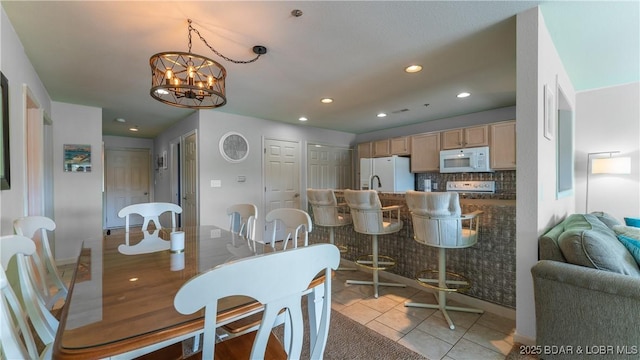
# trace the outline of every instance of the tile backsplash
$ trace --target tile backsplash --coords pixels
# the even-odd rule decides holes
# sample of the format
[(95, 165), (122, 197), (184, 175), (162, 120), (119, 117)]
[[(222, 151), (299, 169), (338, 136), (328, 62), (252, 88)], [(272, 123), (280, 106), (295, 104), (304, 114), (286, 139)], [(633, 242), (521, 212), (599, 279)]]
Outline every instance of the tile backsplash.
[(516, 200), (516, 170), (501, 171), (478, 173), (440, 173), (436, 172), (426, 173), (418, 173), (415, 177), (416, 181), (415, 188), (418, 191), (424, 191), (424, 180), (430, 179), (432, 184), (437, 184), (437, 188), (431, 191), (446, 191), (446, 185), (447, 181), (495, 181), (496, 187), (495, 194), (469, 194), (464, 197), (469, 198), (486, 198), (508, 200)]

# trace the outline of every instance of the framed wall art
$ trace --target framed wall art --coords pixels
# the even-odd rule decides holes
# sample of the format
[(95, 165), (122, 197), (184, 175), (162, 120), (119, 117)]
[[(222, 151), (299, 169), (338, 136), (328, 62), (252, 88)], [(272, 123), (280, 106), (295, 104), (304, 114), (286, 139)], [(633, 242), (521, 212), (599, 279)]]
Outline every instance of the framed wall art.
[(91, 172), (91, 145), (75, 144), (64, 144), (64, 172)]
[(219, 145), (220, 152), (224, 159), (232, 163), (237, 163), (242, 161), (246, 159), (249, 153), (249, 145), (247, 140), (242, 134), (235, 132), (228, 132), (222, 136), (220, 140)]
[(544, 137), (549, 140), (553, 140), (554, 138), (556, 119), (556, 109), (555, 98), (554, 93), (550, 86), (546, 85), (544, 87)]
[(10, 161), (9, 126), (9, 114), (8, 93), (9, 91), (7, 78), (0, 71), (0, 81), (1, 85), (0, 89), (1, 93), (0, 124), (0, 190), (5, 190), (10, 189)]

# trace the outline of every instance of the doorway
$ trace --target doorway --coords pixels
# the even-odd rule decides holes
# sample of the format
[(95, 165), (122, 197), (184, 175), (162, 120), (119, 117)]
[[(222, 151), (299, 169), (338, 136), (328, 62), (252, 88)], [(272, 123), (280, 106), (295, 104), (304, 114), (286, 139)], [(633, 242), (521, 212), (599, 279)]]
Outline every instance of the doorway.
[[(137, 203), (150, 202), (150, 151), (147, 149), (107, 149), (105, 152), (105, 217), (104, 222), (107, 229), (125, 227), (125, 219), (118, 217), (119, 210), (126, 206)], [(137, 225), (142, 225), (142, 217), (138, 216), (133, 216), (131, 220), (130, 226)]]
[[(267, 214), (270, 210), (281, 208), (293, 208), (300, 209), (301, 204), (300, 185), (300, 144), (296, 141), (292, 141), (273, 139), (264, 139), (264, 161), (265, 203), (263, 214)], [(279, 226), (276, 230), (276, 238), (280, 239), (284, 237), (284, 229)], [(270, 234), (274, 229), (268, 225), (265, 225), (265, 235)]]

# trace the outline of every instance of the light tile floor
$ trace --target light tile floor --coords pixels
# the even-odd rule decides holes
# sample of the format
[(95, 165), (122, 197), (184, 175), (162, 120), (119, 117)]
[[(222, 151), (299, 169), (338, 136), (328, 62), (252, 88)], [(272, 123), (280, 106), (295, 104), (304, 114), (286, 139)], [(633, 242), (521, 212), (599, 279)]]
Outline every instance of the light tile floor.
[[(456, 330), (450, 330), (446, 321), (440, 311), (433, 309), (405, 307), (404, 302), (409, 301), (435, 304), (436, 300), (432, 293), (416, 288), (380, 287), (378, 299), (373, 296), (373, 287), (365, 285), (353, 285), (345, 284), (346, 279), (371, 280), (371, 274), (360, 271), (337, 271), (333, 282), (332, 305), (333, 309), (412, 350), (432, 360), (493, 359), (503, 360), (513, 347), (513, 336), (515, 329), (515, 321), (490, 313), (478, 314), (448, 311), (456, 327)], [(464, 305), (448, 300), (449, 305), (465, 306)]]
[[(456, 330), (450, 330), (441, 312), (433, 309), (405, 307), (404, 302), (410, 300), (416, 302), (436, 303), (433, 294), (417, 288), (380, 287), (378, 299), (373, 296), (373, 287), (365, 285), (351, 285), (345, 284), (346, 279), (371, 280), (371, 274), (361, 271), (337, 271), (333, 281), (332, 308), (392, 340), (432, 360), (465, 360), (469, 359), (480, 360), (504, 359), (513, 346), (513, 336), (515, 329), (515, 321), (491, 313), (477, 314), (450, 311), (449, 313), (456, 326)], [(66, 283), (70, 283), (75, 265), (64, 265), (59, 267), (63, 279)], [(449, 305), (462, 305), (449, 300)]]

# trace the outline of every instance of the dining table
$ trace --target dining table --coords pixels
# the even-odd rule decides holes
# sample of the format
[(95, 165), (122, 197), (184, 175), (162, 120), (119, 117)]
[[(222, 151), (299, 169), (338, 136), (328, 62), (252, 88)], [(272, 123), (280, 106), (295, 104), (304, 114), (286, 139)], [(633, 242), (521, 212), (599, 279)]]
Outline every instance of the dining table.
[[(133, 358), (158, 345), (180, 341), (202, 332), (204, 324), (204, 310), (188, 315), (179, 314), (175, 309), (173, 302), (176, 292), (191, 278), (225, 263), (253, 256), (267, 256), (271, 246), (259, 247), (255, 253), (244, 237), (216, 226), (197, 226), (177, 229), (139, 230), (113, 230), (100, 241), (83, 243), (66, 300), (61, 312), (59, 325), (54, 344), (53, 359), (122, 359)], [(262, 311), (262, 305), (250, 297), (233, 296), (219, 300), (216, 324), (223, 325), (242, 319)], [(309, 320), (311, 329), (318, 326), (318, 302), (322, 300), (322, 279), (316, 279), (310, 286)], [(171, 248), (170, 234), (181, 231), (184, 235), (184, 250), (176, 251)], [(243, 281), (231, 277), (228, 282)]]

